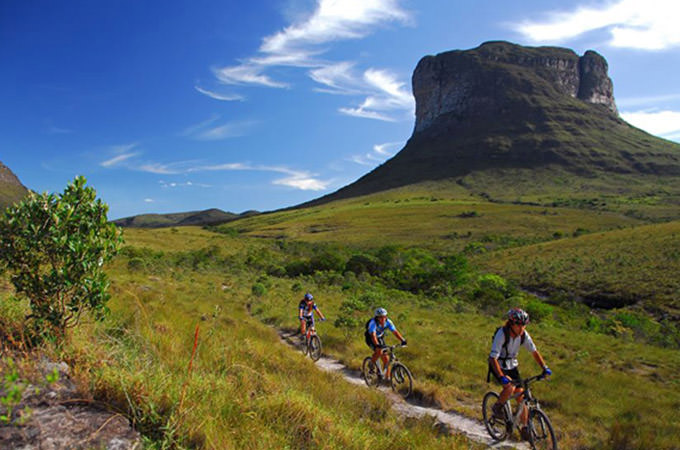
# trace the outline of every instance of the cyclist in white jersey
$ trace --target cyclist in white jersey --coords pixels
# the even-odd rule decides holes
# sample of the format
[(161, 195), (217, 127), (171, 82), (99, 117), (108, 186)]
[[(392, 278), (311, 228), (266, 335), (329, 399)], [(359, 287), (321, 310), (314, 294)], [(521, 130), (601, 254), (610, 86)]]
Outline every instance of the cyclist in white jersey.
[[(506, 324), (498, 329), (493, 339), (491, 351), (489, 355), (489, 364), (491, 372), (499, 383), (503, 386), (498, 402), (493, 407), (493, 411), (496, 416), (503, 417), (503, 406), (512, 395), (524, 391), (512, 384), (511, 380), (521, 380), (518, 368), (517, 355), (521, 346), (525, 347), (532, 355), (537, 364), (541, 367), (545, 375), (551, 375), (552, 371), (547, 366), (526, 329), (529, 319), (529, 315), (521, 309), (515, 308), (508, 311)], [(528, 412), (526, 405), (521, 416), (523, 426), (520, 431), (523, 439), (528, 440), (528, 432), (526, 426), (528, 422)], [(522, 395), (517, 398), (518, 404), (522, 399)]]

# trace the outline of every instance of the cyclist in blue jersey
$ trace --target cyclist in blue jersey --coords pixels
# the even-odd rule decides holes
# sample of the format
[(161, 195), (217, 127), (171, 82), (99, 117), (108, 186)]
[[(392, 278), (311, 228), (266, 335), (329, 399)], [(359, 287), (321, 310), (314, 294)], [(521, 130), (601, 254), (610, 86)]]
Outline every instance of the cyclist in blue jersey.
[(307, 292), (299, 304), (298, 311), (299, 309), (299, 318), (301, 326), (300, 330), (303, 340), (306, 333), (307, 325), (308, 321), (313, 328), (314, 324), (314, 311), (317, 311), (322, 321), (326, 320), (324, 315), (313, 300), (313, 295)]
[(383, 351), (386, 346), (384, 342), (384, 336), (385, 330), (389, 330), (400, 340), (402, 345), (406, 345), (407, 341), (396, 328), (392, 321), (386, 317), (388, 314), (385, 308), (380, 307), (376, 309), (374, 317), (367, 322), (365, 334), (365, 342), (373, 351), (372, 362), (375, 364), (379, 357), (383, 361), (383, 367), (387, 367), (387, 371), (384, 379), (389, 380), (391, 376), (391, 367), (388, 366), (389, 361), (387, 356)]

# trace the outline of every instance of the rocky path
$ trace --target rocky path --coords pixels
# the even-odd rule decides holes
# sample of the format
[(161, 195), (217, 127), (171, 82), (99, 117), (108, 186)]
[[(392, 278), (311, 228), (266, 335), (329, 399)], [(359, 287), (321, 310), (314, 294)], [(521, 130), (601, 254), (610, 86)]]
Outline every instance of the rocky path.
[[(407, 417), (421, 418), (427, 415), (435, 418), (436, 422), (435, 426), (442, 432), (449, 434), (462, 433), (473, 441), (485, 445), (489, 448), (508, 449), (512, 448), (521, 449), (529, 449), (529, 446), (521, 442), (508, 441), (496, 442), (490, 438), (482, 422), (467, 417), (451, 411), (444, 411), (437, 408), (420, 405), (413, 401), (406, 401), (394, 393), (387, 387), (380, 388), (390, 400), (395, 411)], [(338, 361), (322, 356), (315, 364), (321, 370), (340, 374), (347, 382), (368, 388), (365, 383), (359, 371), (352, 371)], [(293, 348), (298, 349), (298, 334), (294, 333), (279, 331), (279, 335), (282, 341)]]

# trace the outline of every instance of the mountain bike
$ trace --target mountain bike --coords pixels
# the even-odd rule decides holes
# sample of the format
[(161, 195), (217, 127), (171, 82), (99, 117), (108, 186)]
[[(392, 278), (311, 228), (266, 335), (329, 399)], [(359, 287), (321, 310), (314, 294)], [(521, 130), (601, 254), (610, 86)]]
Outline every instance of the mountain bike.
[(309, 318), (305, 318), (306, 322), (306, 333), (304, 338), (301, 344), (303, 354), (305, 355), (309, 354), (310, 358), (314, 361), (316, 361), (321, 357), (322, 351), (322, 347), (320, 338), (317, 334), (314, 326), (313, 319)]
[(483, 420), (486, 428), (492, 438), (498, 441), (504, 440), (512, 433), (514, 428), (520, 429), (522, 425), (521, 416), (524, 406), (528, 406), (529, 416), (528, 426), (529, 434), (529, 443), (532, 449), (548, 449), (557, 450), (557, 443), (553, 427), (547, 415), (541, 410), (538, 400), (531, 394), (530, 383), (544, 379), (546, 375), (542, 374), (522, 380), (512, 381), (513, 385), (523, 388), (523, 392), (516, 393), (510, 399), (516, 398), (523, 394), (523, 399), (517, 406), (516, 413), (512, 412), (509, 399), (504, 405), (502, 417), (497, 417), (494, 413), (492, 408), (500, 396), (494, 392), (485, 393), (482, 404)]
[[(394, 345), (383, 348), (383, 353), (387, 353), (389, 357), (387, 368), (391, 366), (391, 379), (389, 380), (392, 390), (400, 395), (404, 398), (408, 398), (411, 395), (413, 387), (413, 378), (409, 369), (399, 361), (393, 349), (402, 345)], [(386, 372), (385, 368), (380, 368), (380, 364), (373, 362), (370, 356), (364, 359), (362, 367), (362, 373), (364, 380), (369, 387), (376, 387), (384, 380)]]

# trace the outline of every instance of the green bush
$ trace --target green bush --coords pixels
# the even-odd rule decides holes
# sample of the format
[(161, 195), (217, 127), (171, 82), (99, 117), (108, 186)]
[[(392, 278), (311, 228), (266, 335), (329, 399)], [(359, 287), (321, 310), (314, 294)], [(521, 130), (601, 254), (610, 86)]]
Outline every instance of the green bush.
[(552, 318), (554, 308), (552, 306), (545, 303), (535, 298), (531, 298), (525, 306), (525, 311), (529, 314), (531, 322), (541, 322)]
[(97, 319), (101, 319), (107, 311), (108, 292), (109, 282), (103, 270), (103, 264), (116, 254), (122, 242), (122, 232), (113, 224), (108, 222), (107, 216), (108, 206), (96, 197), (96, 190), (87, 186), (85, 177), (76, 177), (60, 195), (31, 193), (21, 203), (6, 209), (0, 221), (0, 265), (12, 273), (11, 280), (17, 294), (29, 298), (34, 326), (40, 333), (44, 331), (62, 337), (66, 329), (77, 325), (83, 312), (92, 311)]
[(261, 297), (265, 295), (267, 291), (267, 288), (261, 283), (256, 283), (252, 286), (251, 290), (252, 294), (256, 296), (257, 297)]

